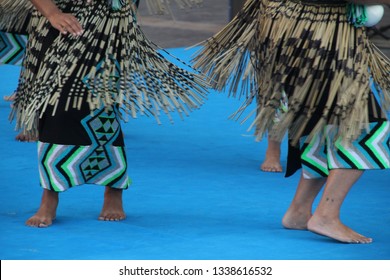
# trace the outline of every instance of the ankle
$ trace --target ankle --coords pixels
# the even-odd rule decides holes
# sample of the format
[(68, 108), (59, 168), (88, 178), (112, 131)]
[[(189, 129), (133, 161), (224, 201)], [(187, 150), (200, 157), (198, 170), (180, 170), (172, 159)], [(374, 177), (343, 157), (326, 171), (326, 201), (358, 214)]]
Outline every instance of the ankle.
[(121, 194), (123, 190), (121, 189), (110, 187), (106, 186), (105, 189), (105, 193), (112, 194)]

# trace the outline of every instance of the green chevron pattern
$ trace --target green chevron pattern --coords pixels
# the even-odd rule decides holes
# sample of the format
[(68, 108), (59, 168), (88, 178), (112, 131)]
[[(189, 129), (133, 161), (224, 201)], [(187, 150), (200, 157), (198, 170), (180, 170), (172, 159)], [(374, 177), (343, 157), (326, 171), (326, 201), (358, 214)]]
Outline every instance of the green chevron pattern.
[(0, 32), (0, 64), (21, 65), (25, 52), (27, 41), (27, 36), (23, 35), (15, 34), (4, 32)]
[(311, 143), (304, 143), (305, 138), (301, 138), (301, 160), (303, 172), (305, 178), (312, 178), (327, 177), (330, 169), (356, 169), (360, 170), (379, 169), (386, 169), (390, 168), (390, 121), (379, 122), (371, 123), (369, 127), (369, 131), (364, 133), (349, 146), (338, 140), (334, 142), (333, 141), (337, 131), (337, 127), (329, 125), (325, 130), (326, 140), (324, 145), (321, 140), (324, 135), (319, 135), (312, 139)]

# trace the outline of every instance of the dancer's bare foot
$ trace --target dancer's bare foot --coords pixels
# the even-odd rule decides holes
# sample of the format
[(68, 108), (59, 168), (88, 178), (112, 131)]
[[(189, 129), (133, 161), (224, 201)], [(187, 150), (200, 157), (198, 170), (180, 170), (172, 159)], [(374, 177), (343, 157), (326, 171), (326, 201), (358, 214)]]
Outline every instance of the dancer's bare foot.
[(264, 162), (261, 164), (260, 168), (262, 171), (269, 172), (282, 172), (283, 170), (280, 161), (280, 156), (281, 152), (280, 147), (280, 143), (276, 141), (268, 139), (268, 145)]
[(35, 142), (39, 139), (36, 137), (34, 137), (30, 135), (28, 135), (22, 132), (20, 132), (15, 138), (15, 140), (22, 142)]
[(45, 189), (43, 193), (40, 206), (36, 214), (27, 220), (26, 223), (27, 226), (36, 227), (47, 227), (51, 225), (56, 216), (56, 211), (58, 204), (59, 199), (58, 194), (57, 192), (52, 191)]
[(307, 230), (307, 224), (312, 216), (312, 206), (314, 201), (321, 189), (326, 180), (325, 178), (309, 179), (305, 179), (302, 173), (296, 192), (292, 201), (282, 220), (282, 224), (285, 228), (289, 229), (302, 230)]
[(348, 243), (371, 243), (372, 239), (359, 234), (343, 224), (340, 220), (340, 212), (341, 206), (346, 196), (353, 185), (360, 177), (363, 173), (363, 170), (343, 169), (332, 169), (329, 173), (323, 194), (315, 212), (308, 222), (308, 230), (318, 234), (323, 235), (341, 242)]
[(279, 160), (279, 156), (276, 157), (266, 156), (266, 158), (262, 164), (261, 163), (260, 169), (265, 172), (274, 172), (279, 173), (283, 171), (283, 169)]
[(331, 238), (344, 243), (365, 244), (371, 243), (373, 239), (364, 236), (354, 231), (350, 228), (341, 223), (341, 221), (337, 219), (333, 220), (327, 219), (324, 217), (318, 217), (318, 215), (314, 215), (308, 222), (308, 230), (315, 233)]
[(104, 197), (104, 202), (103, 207), (98, 219), (104, 221), (117, 221), (124, 220), (126, 217), (125, 213), (123, 209), (122, 198), (122, 194), (123, 190), (114, 188), (106, 187)]
[(307, 230), (307, 224), (312, 215), (310, 210), (304, 209), (299, 209), (295, 207), (291, 206), (285, 214), (282, 220), (282, 224), (286, 229), (303, 230)]

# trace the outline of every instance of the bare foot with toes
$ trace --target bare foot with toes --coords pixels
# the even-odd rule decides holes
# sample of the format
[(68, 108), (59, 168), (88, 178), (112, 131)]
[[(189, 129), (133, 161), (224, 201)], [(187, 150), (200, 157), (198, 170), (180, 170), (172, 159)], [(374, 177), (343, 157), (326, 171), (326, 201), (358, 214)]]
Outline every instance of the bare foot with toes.
[(281, 153), (280, 148), (280, 144), (279, 142), (268, 139), (268, 145), (264, 162), (261, 164), (260, 168), (262, 171), (269, 172), (282, 172), (283, 170), (280, 161), (280, 155)]
[(53, 222), (56, 216), (56, 211), (58, 204), (59, 199), (58, 198), (58, 193), (53, 191), (51, 191), (44, 189), (42, 197), (41, 204), (36, 214), (31, 217), (26, 221), (26, 225), (31, 227), (35, 227), (44, 228), (50, 226)]
[(116, 189), (108, 187), (106, 187), (104, 196), (104, 200), (103, 207), (98, 219), (102, 221), (117, 221), (124, 220), (126, 217), (125, 213), (123, 209), (122, 198), (122, 190), (120, 189)]
[(373, 242), (372, 238), (366, 237), (354, 231), (350, 228), (341, 223), (339, 220), (330, 220), (324, 219), (314, 216), (308, 221), (308, 230), (315, 233), (334, 239), (340, 242), (346, 243), (361, 244), (367, 244)]
[(265, 172), (275, 172), (279, 173), (283, 171), (282, 167), (279, 160), (279, 157), (266, 157), (266, 158), (262, 164), (261, 163), (260, 169)]

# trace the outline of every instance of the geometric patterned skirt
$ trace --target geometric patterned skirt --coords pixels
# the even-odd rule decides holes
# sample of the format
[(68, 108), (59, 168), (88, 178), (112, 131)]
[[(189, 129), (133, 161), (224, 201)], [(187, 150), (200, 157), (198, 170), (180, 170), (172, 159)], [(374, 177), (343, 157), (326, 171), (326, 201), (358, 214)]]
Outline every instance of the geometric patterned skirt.
[[(317, 135), (309, 143), (305, 142), (305, 137), (302, 137), (298, 148), (290, 144), (289, 149), (286, 177), (291, 176), (298, 168), (302, 167), (302, 173), (304, 178), (309, 179), (327, 177), (331, 169), (352, 169), (361, 170), (384, 169), (390, 168), (390, 121), (378, 121), (370, 124), (370, 128), (369, 132), (364, 132), (358, 139), (347, 145), (340, 141), (332, 142), (332, 137), (335, 133), (336, 127), (329, 125), (322, 134)], [(321, 137), (325, 137), (325, 142), (321, 141)]]
[[(319, 133), (309, 141), (307, 141), (308, 131), (300, 139), (298, 145), (293, 145), (290, 140), (288, 147), (288, 155), (286, 177), (288, 177), (295, 173), (298, 169), (302, 168), (302, 174), (304, 178), (310, 179), (327, 177), (331, 169), (352, 169), (359, 170), (386, 169), (390, 169), (390, 123), (384, 115), (378, 116), (370, 111), (369, 118), (369, 128), (361, 133), (359, 137), (353, 141), (347, 143), (341, 139), (336, 137), (338, 128), (337, 125), (328, 125)], [(369, 103), (375, 104), (368, 107), (380, 109), (374, 97), (373, 93)]]
[(75, 109), (58, 113), (53, 116), (47, 113), (40, 119), (39, 126), (39, 135), (38, 150), (40, 181), (43, 188), (59, 192), (64, 191), (74, 186), (85, 184), (93, 184), (112, 187), (112, 188), (127, 189), (130, 183), (127, 173), (127, 165), (123, 137), (116, 109), (110, 110), (96, 110), (94, 115), (89, 114), (89, 109), (85, 108), (82, 110)]

